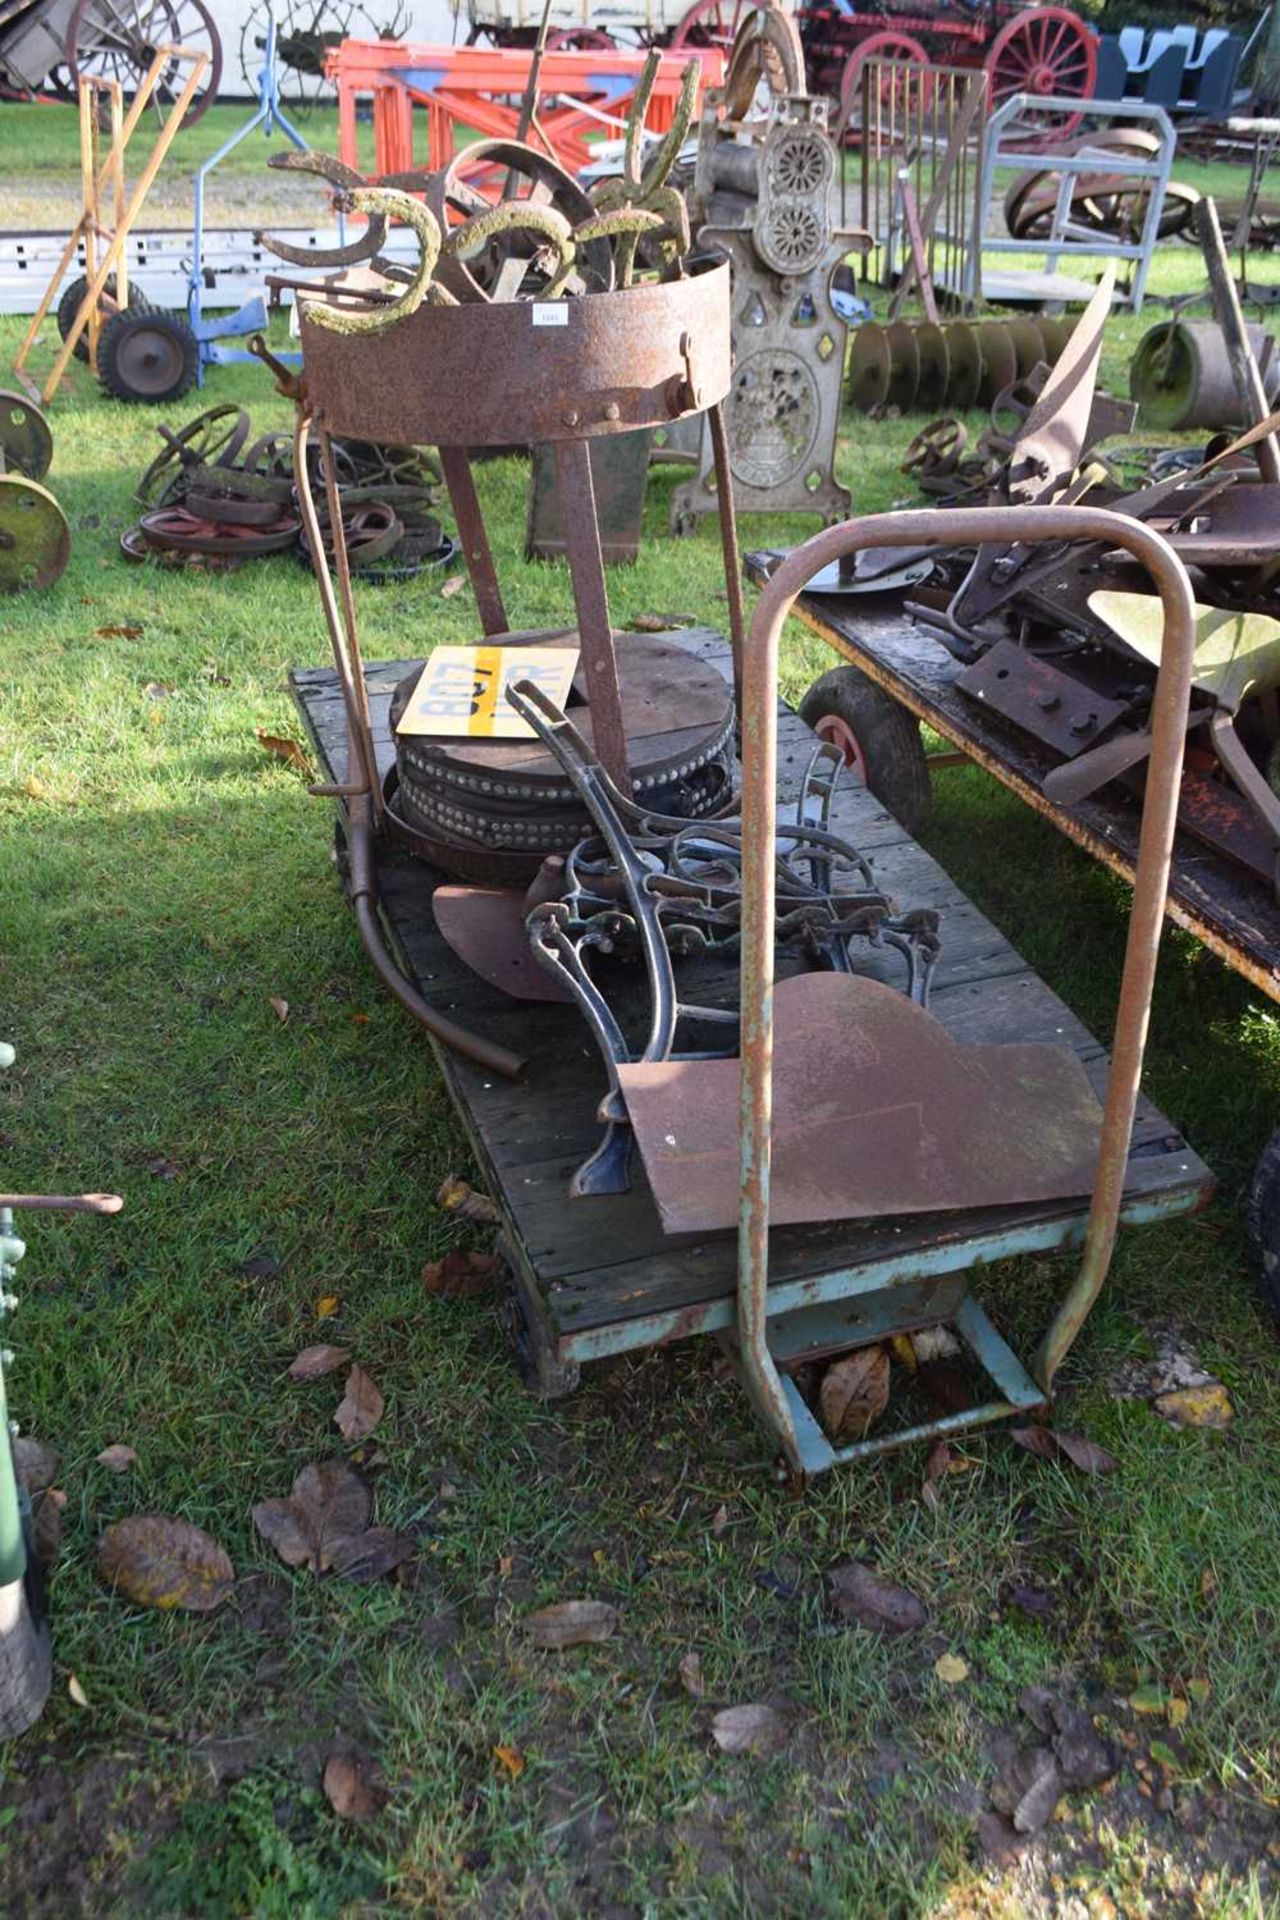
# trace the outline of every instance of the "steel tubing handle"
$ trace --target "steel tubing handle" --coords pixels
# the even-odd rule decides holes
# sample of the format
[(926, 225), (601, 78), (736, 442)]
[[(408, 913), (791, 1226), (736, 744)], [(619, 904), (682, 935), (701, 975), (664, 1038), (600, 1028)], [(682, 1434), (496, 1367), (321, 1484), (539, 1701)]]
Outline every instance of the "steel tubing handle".
[(1191, 685), (1195, 628), (1193, 598), (1185, 569), (1165, 540), (1147, 526), (1125, 515), (1086, 506), (1033, 505), (901, 512), (861, 517), (815, 535), (783, 559), (761, 594), (750, 625), (744, 667), (745, 693), (742, 727), (743, 791), (739, 1242), (737, 1287), (738, 1341), (746, 1383), (766, 1424), (779, 1435), (793, 1467), (800, 1467), (795, 1427), (766, 1338), (772, 1094), (775, 816), (778, 663), (781, 632), (796, 598), (814, 573), (860, 550), (905, 546), (940, 547), (1069, 541), (1098, 542), (1124, 549), (1146, 568), (1159, 593), (1166, 623), (1152, 709), (1152, 738), (1127, 939), (1096, 1172), (1079, 1271), (1047, 1330), (1034, 1367), (1045, 1394), (1101, 1289), (1110, 1263), (1120, 1213), (1170, 867)]

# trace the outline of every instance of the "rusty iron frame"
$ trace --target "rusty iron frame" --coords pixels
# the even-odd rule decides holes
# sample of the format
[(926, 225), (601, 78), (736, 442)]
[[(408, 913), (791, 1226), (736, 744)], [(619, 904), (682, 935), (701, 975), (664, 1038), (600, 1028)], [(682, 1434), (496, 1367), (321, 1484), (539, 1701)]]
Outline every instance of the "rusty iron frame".
[[(864, 517), (816, 535), (782, 561), (757, 602), (746, 645), (742, 812), (744, 835), (741, 989), (740, 1198), (735, 1358), (750, 1398), (794, 1474), (805, 1474), (915, 1438), (987, 1423), (1050, 1400), (1055, 1376), (1096, 1300), (1109, 1268), (1120, 1217), (1172, 851), (1193, 662), (1194, 608), (1185, 569), (1160, 534), (1124, 516), (1081, 505), (955, 509), (942, 516), (928, 509)], [(1164, 607), (1165, 633), (1152, 710), (1153, 739), (1098, 1161), (1079, 1270), (1046, 1331), (1029, 1378), (970, 1296), (955, 1321), (1004, 1397), (939, 1423), (840, 1449), (827, 1443), (792, 1383), (784, 1381), (769, 1346), (768, 1251), (773, 1024), (773, 944), (778, 662), (781, 632), (796, 599), (814, 573), (860, 548), (981, 544), (1099, 541), (1124, 549), (1148, 570)]]

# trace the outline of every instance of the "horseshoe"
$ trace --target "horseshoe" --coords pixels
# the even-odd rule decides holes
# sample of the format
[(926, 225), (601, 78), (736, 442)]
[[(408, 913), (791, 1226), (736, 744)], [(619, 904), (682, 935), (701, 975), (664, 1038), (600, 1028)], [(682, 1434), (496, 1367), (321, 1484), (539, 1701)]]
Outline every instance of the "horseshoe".
[(397, 217), (412, 228), (419, 242), (420, 256), (414, 276), (404, 293), (391, 304), (370, 310), (337, 309), (319, 304), (308, 307), (308, 318), (331, 332), (378, 334), (413, 314), (429, 294), (437, 304), (456, 304), (444, 288), (432, 288), (431, 281), (441, 250), (441, 230), (430, 209), (398, 190), (360, 188), (343, 193), (342, 202), (351, 210)]
[[(372, 216), (362, 236), (343, 246), (321, 250), (300, 247), (260, 230), (254, 230), (255, 241), (269, 248), (276, 256), (290, 264), (321, 268), (340, 267), (354, 265), (377, 256), (386, 239), (386, 220), (384, 216)], [(339, 193), (363, 189), (366, 184), (364, 176), (334, 156), (322, 153), (290, 149), (270, 156), (267, 165), (277, 170), (303, 173), (323, 180)]]
[[(517, 201), (503, 201), (485, 212), (478, 213), (450, 232), (444, 244), (445, 251), (457, 259), (476, 252), (503, 233), (531, 231), (555, 248), (559, 260), (556, 270), (540, 297), (553, 298), (562, 292), (573, 270), (575, 255), (574, 231), (565, 216), (552, 207)], [(509, 298), (519, 297), (518, 284)], [(525, 273), (536, 263), (530, 258)]]

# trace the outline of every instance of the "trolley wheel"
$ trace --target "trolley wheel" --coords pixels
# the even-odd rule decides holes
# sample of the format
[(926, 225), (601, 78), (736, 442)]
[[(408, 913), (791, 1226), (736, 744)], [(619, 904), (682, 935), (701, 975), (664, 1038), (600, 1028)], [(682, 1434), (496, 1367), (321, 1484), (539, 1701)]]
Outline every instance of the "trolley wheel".
[(162, 403), (182, 397), (196, 382), (200, 348), (187, 320), (177, 314), (158, 310), (140, 312), (129, 310), (114, 315), (104, 326), (99, 337), (98, 371), (101, 384), (110, 395), (125, 402)]
[(19, 1491), (27, 1569), (21, 1579), (0, 1588), (0, 1740), (14, 1739), (28, 1729), (41, 1715), (50, 1690), (52, 1675), (51, 1637), (46, 1604), (44, 1571), (35, 1549), (27, 1497)]
[[(1013, 93), (1077, 96), (1083, 101), (1092, 97), (1097, 69), (1097, 36), (1074, 12), (1061, 5), (1036, 5), (1016, 14), (994, 37), (983, 64), (990, 76), (992, 101), (996, 106)], [(1084, 112), (1050, 109), (1043, 112), (1028, 110), (1026, 122), (1029, 131), (1057, 140), (1078, 130)]]
[(1249, 1189), (1246, 1214), (1246, 1225), (1255, 1262), (1255, 1272), (1265, 1305), (1274, 1318), (1280, 1321), (1280, 1130), (1271, 1135), (1256, 1164)]
[(514, 1362), (524, 1386), (542, 1400), (564, 1397), (576, 1391), (580, 1382), (580, 1367), (575, 1363), (561, 1360), (550, 1350), (537, 1301), (533, 1300), (507, 1235), (500, 1235), (495, 1247), (499, 1262), (495, 1281), (498, 1318), (511, 1346)]
[(931, 782), (918, 721), (856, 667), (846, 665), (831, 670), (814, 682), (800, 703), (799, 715), (818, 737), (840, 748), (846, 764), (912, 836), (924, 826), (931, 809)]
[[(88, 277), (80, 276), (65, 288), (59, 300), (56, 315), (56, 323), (60, 338), (65, 342), (71, 330), (89, 286)], [(107, 281), (103, 294), (104, 320), (118, 311), (116, 303), (116, 280), (113, 274)], [(147, 298), (131, 288), (127, 303), (129, 312), (150, 312), (159, 310)], [(73, 351), (75, 357), (87, 364), (89, 356), (87, 328), (80, 336)]]

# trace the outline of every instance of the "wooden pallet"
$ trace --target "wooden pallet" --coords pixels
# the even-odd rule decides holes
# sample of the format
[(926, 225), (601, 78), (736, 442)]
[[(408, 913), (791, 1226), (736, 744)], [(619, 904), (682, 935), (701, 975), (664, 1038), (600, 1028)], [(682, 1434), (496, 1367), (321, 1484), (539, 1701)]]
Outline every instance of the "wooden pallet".
[[(503, 1213), (543, 1356), (569, 1385), (580, 1360), (733, 1325), (737, 1246), (732, 1235), (666, 1237), (636, 1155), (629, 1195), (569, 1201), (568, 1179), (600, 1138), (595, 1112), (605, 1084), (597, 1053), (576, 1010), (552, 1004), (519, 1005), (466, 969), (435, 930), (429, 898), (440, 875), (404, 857), (387, 853), (378, 865), (385, 923), (400, 956), (427, 998), (463, 1023), (528, 1056), (527, 1080), (510, 1085), (439, 1049), (440, 1065), (482, 1170)], [(940, 1021), (961, 1041), (1058, 1040), (1074, 1047), (1101, 1096), (1108, 1066), (1101, 1046), (938, 866), (863, 789), (851, 787), (838, 798), (832, 826), (870, 857), (877, 881), (902, 905), (940, 909), (943, 947), (931, 1004)], [(848, 1325), (856, 1329), (856, 1297), (899, 1283), (928, 1292), (933, 1276), (960, 1275), (977, 1260), (1078, 1243), (1087, 1209), (1083, 1201), (775, 1230), (771, 1260), (771, 1315), (828, 1302), (849, 1302)], [(1165, 1119), (1144, 1101), (1136, 1124), (1125, 1219), (1148, 1220), (1192, 1210), (1208, 1199), (1213, 1176)], [(291, 684), (325, 779), (345, 777), (345, 719), (335, 673), (325, 668), (293, 670)], [(784, 709), (779, 726), (780, 801), (795, 800), (814, 744), (799, 717)], [(366, 674), (381, 766), (392, 759), (387, 718), (391, 692), (414, 662), (370, 664)], [(689, 987), (700, 1002), (736, 1001), (736, 965)], [(729, 671), (728, 648), (714, 632), (682, 635), (683, 644)], [(900, 977), (888, 955), (869, 959), (868, 970), (891, 982)]]
[[(1071, 808), (1055, 804), (1043, 792), (1043, 779), (1057, 761), (1046, 748), (958, 690), (954, 683), (964, 669), (940, 643), (884, 599), (878, 606), (849, 596), (801, 594), (794, 611), (815, 633), (969, 758), (986, 769), (1093, 856), (1131, 883), (1136, 865), (1141, 806), (1133, 796), (1112, 785)], [(1250, 872), (1181, 831), (1175, 842), (1167, 906), (1167, 914), (1270, 997), (1280, 1000), (1280, 905)], [(747, 555), (748, 576), (762, 584), (778, 555), (766, 552)]]

